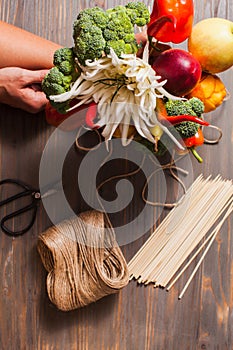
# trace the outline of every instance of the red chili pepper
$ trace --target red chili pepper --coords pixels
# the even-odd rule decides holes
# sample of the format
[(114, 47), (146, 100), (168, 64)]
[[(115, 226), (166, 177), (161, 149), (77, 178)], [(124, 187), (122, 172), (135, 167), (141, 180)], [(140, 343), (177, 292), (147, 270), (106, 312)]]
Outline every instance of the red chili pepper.
[(204, 138), (203, 133), (200, 127), (195, 135), (188, 138), (184, 138), (183, 141), (185, 145), (193, 154), (198, 161), (198, 162), (202, 163), (203, 161), (199, 154), (197, 152), (195, 148), (196, 147), (202, 145), (204, 142)]
[(148, 25), (148, 29), (147, 32), (149, 37), (154, 37), (159, 41), (166, 42), (181, 43), (190, 36), (192, 30), (194, 10), (193, 0), (154, 0), (154, 3), (150, 21)]
[(188, 115), (178, 115), (174, 116), (168, 116), (166, 117), (166, 121), (173, 125), (175, 125), (185, 121), (195, 122), (196, 123), (203, 126), (208, 126), (209, 124), (208, 122), (200, 118), (194, 116)]
[(170, 124), (175, 125), (185, 121), (188, 121), (197, 123), (203, 126), (208, 126), (209, 124), (208, 122), (203, 120), (203, 119), (190, 115), (184, 115), (168, 116), (165, 105), (162, 99), (158, 97), (157, 102), (157, 108), (156, 108), (158, 116), (159, 121), (163, 124)]

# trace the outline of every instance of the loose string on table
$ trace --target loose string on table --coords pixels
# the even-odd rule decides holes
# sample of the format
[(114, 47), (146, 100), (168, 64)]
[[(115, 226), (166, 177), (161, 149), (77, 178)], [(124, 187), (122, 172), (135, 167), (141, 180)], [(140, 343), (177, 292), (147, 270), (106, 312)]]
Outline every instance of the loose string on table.
[[(157, 206), (161, 206), (165, 208), (173, 208), (178, 202), (167, 203), (155, 201), (151, 201), (146, 198), (146, 192), (149, 182), (159, 171), (168, 170), (173, 178), (180, 184), (183, 191), (185, 195), (186, 191), (186, 187), (184, 183), (180, 177), (175, 174), (174, 170), (175, 170), (185, 175), (189, 172), (179, 167), (175, 164), (186, 155), (179, 156), (176, 160), (175, 157), (175, 152), (173, 152), (171, 159), (168, 163), (161, 165), (159, 168), (152, 172), (146, 180), (142, 189), (142, 198), (145, 203), (150, 205)], [(134, 170), (124, 173), (112, 176), (106, 179), (97, 186), (96, 190), (98, 191), (106, 184), (114, 180), (122, 178), (126, 178), (135, 175), (140, 172), (146, 159), (147, 155), (144, 154), (140, 165)], [(77, 149), (87, 151), (87, 152), (97, 150), (102, 142), (101, 136), (98, 130), (94, 129), (95, 132), (98, 136), (98, 143), (94, 146), (89, 147), (85, 147), (80, 144), (79, 139), (81, 133), (80, 128), (77, 135), (75, 142)], [(108, 154), (101, 164), (100, 167), (105, 164), (110, 157), (112, 153), (112, 145), (110, 142), (110, 148)], [(159, 165), (155, 163), (154, 156), (149, 155), (149, 159), (157, 166)]]

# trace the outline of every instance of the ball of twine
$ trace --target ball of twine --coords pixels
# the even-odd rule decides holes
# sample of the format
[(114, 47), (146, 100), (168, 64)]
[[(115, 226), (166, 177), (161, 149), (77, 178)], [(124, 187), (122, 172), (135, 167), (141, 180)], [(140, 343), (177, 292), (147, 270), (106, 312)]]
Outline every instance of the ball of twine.
[(38, 249), (43, 265), (48, 272), (46, 284), (49, 298), (54, 305), (60, 310), (67, 311), (79, 308), (87, 305), (107, 295), (115, 293), (128, 284), (129, 278), (128, 267), (122, 252), (116, 241), (114, 231), (111, 227), (106, 227), (107, 221), (104, 214), (95, 210), (85, 212), (69, 220), (65, 220), (59, 224), (50, 228), (39, 236), (38, 243)]

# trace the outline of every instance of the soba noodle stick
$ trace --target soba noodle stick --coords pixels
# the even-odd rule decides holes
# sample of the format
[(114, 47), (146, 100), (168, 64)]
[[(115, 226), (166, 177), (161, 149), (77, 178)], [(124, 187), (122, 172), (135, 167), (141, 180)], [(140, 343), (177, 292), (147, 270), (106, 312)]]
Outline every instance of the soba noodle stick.
[(181, 299), (183, 296), (193, 277), (197, 271), (204, 258), (209, 250), (219, 231), (224, 222), (228, 216), (232, 213), (233, 209), (233, 206), (232, 203), (224, 217), (219, 224), (214, 230), (212, 237), (206, 249), (201, 258), (197, 264), (189, 278), (184, 287), (178, 298)]
[[(176, 234), (172, 236), (168, 236), (167, 235), (168, 239), (166, 239), (166, 260), (169, 261), (170, 259), (170, 252), (173, 254), (176, 249), (175, 248), (175, 244), (174, 240), (170, 239), (174, 236), (176, 241), (178, 241), (179, 244), (181, 238), (184, 237), (185, 237), (185, 232), (182, 231), (186, 231), (186, 229), (187, 229), (183, 223), (182, 221), (181, 223), (181, 227), (178, 232), (179, 236), (176, 233), (176, 231), (172, 231)], [(146, 278), (150, 280), (148, 281), (151, 281), (151, 277), (150, 275), (148, 276), (153, 269), (154, 271), (154, 269), (156, 265), (157, 264), (161, 266), (162, 262), (161, 259), (165, 258), (164, 257), (164, 252), (165, 251), (161, 250), (157, 257), (157, 259), (154, 259), (154, 260), (147, 271), (147, 275)], [(193, 227), (193, 223), (195, 225), (199, 216), (200, 216), (199, 212), (198, 211), (197, 215), (192, 218), (192, 226), (189, 227)], [(218, 191), (218, 187), (216, 191), (216, 189), (213, 189), (213, 194), (215, 197), (216, 193), (214, 192)], [(203, 210), (202, 206), (199, 210)], [(142, 283), (143, 282), (145, 281), (141, 279)], [(179, 237), (180, 235), (181, 237), (180, 239)]]
[[(193, 248), (192, 243), (197, 246), (198, 241), (200, 241), (220, 215), (221, 211), (219, 213), (218, 207), (219, 206), (215, 205), (215, 201), (218, 201), (218, 205), (222, 203), (219, 203), (219, 198), (212, 202), (213, 208), (211, 206), (208, 211), (205, 212), (205, 216), (201, 217), (199, 221), (193, 228), (189, 235), (185, 238), (183, 242), (179, 241), (178, 241), (178, 245), (177, 249), (179, 253), (180, 251), (179, 257), (182, 251), (184, 251), (185, 253), (184, 261), (188, 253), (188, 246), (191, 246), (191, 252)], [(229, 200), (229, 191), (227, 188), (228, 194), (227, 192), (225, 196), (223, 196), (222, 202), (223, 204)], [(178, 256), (178, 254), (175, 255), (174, 251), (176, 246), (175, 245), (173, 246), (174, 250), (173, 252), (171, 249), (171, 254)], [(209, 220), (208, 221), (205, 219), (209, 218)], [(169, 264), (172, 265), (172, 262)]]
[[(138, 264), (137, 259), (143, 252), (147, 255), (149, 261), (149, 256), (150, 256), (149, 252), (151, 252), (151, 254), (151, 259), (153, 259), (153, 251), (152, 253), (151, 250), (151, 246), (153, 242), (154, 241), (158, 243), (158, 239), (161, 235), (164, 236), (164, 231), (169, 223), (171, 221), (172, 221), (174, 215), (176, 215), (174, 212), (176, 208), (183, 206), (181, 205), (185, 206), (185, 199), (183, 203), (182, 199), (182, 197), (177, 206), (173, 209), (171, 211), (162, 222), (156, 229), (154, 232), (145, 243), (139, 250), (131, 260), (129, 264), (129, 267), (133, 268), (137, 268)], [(201, 179), (202, 176), (199, 176), (195, 182), (193, 184), (193, 189), (190, 187), (185, 196), (186, 201), (192, 191), (193, 190), (195, 190), (195, 186), (199, 187)], [(145, 261), (146, 265), (148, 261)], [(144, 266), (140, 266), (141, 269)]]
[[(138, 251), (128, 264), (131, 277), (137, 279), (138, 283), (142, 283), (146, 284), (154, 282), (156, 286), (167, 286), (169, 282), (201, 241), (226, 209), (233, 200), (233, 190), (232, 181), (228, 180), (223, 180), (219, 174), (214, 180), (209, 177), (205, 180), (201, 174), (195, 181), (178, 203), (155, 230), (150, 237)], [(181, 271), (178, 276), (180, 276), (194, 258), (204, 247), (207, 242), (212, 242), (212, 237), (215, 233), (211, 233), (205, 241), (190, 260)], [(169, 288), (176, 282), (172, 282), (168, 287)]]
[[(206, 245), (211, 238), (215, 233), (215, 231), (216, 229), (211, 232), (211, 233), (205, 240), (195, 253), (191, 258), (185, 265), (179, 273), (166, 288), (166, 289), (168, 292), (171, 288), (181, 276), (183, 273), (189, 266), (192, 262)], [(222, 212), (225, 211), (228, 206), (229, 206), (227, 202), (227, 205), (225, 205), (222, 211)], [(233, 200), (230, 201), (231, 205), (232, 205)], [(224, 219), (223, 220), (224, 222)]]
[[(177, 250), (181, 248), (180, 242), (182, 242), (182, 238), (187, 236), (186, 232), (190, 232), (187, 229), (187, 227), (184, 227), (183, 223), (181, 223), (181, 226), (178, 232), (179, 234), (179, 236), (177, 234), (173, 235), (166, 245), (166, 259), (164, 263), (163, 261), (163, 264), (167, 264), (167, 262), (169, 262), (171, 258), (171, 253), (173, 256)], [(193, 216), (189, 223), (190, 230), (196, 223), (197, 220), (200, 216), (199, 212), (197, 212), (197, 215)], [(154, 268), (155, 262), (153, 262), (148, 272), (149, 274)], [(162, 260), (164, 257), (164, 252), (163, 253), (162, 251), (160, 255)], [(160, 259), (157, 263), (161, 266), (162, 262)], [(151, 277), (151, 275), (149, 275), (149, 280)], [(178, 237), (182, 237), (179, 240)], [(201, 223), (201, 219), (200, 221), (199, 225)], [(161, 267), (159, 271), (163, 268)]]
[[(162, 239), (159, 245), (158, 241), (158, 237), (157, 235), (155, 236), (156, 246), (158, 253), (163, 248), (169, 239), (171, 239), (171, 236), (170, 231), (168, 235), (167, 233), (163, 231), (162, 233), (163, 235), (162, 234), (163, 241)], [(147, 248), (149, 248), (152, 255), (152, 259), (153, 259), (154, 253), (150, 248), (150, 246)], [(149, 260), (144, 260), (144, 262), (146, 262)], [(143, 267), (140, 268), (142, 268), (141, 271), (143, 270)], [(164, 238), (165, 236), (165, 240), (164, 242)], [(167, 227), (166, 230), (167, 232)], [(148, 252), (147, 255), (148, 257)], [(175, 233), (175, 230), (174, 231)]]
[[(177, 250), (170, 256), (169, 255), (169, 260), (167, 263), (165, 262), (158, 272), (157, 270), (156, 272), (157, 280), (158, 280), (160, 285), (165, 286), (166, 286), (169, 281), (174, 274), (180, 267), (187, 258), (195, 248), (202, 238), (204, 237), (211, 227), (215, 220), (210, 221), (209, 219), (208, 226), (207, 224), (205, 228), (204, 225), (202, 230), (200, 227), (200, 231), (194, 232), (195, 234), (188, 237), (185, 241), (181, 243)], [(215, 217), (216, 221), (219, 216), (219, 215)]]
[[(161, 278), (162, 278), (162, 285), (165, 286), (167, 285), (171, 278), (174, 273), (174, 266), (178, 267), (177, 271), (183, 263), (185, 261), (201, 240), (207, 233), (222, 213), (222, 209), (218, 214), (218, 215), (214, 217), (210, 220), (208, 222), (203, 228), (198, 231), (198, 235), (194, 236), (195, 237), (190, 237), (185, 244), (182, 244), (176, 254), (171, 258), (169, 262), (170, 269), (166, 274), (166, 268), (164, 268)], [(224, 210), (226, 207), (225, 205)], [(176, 260), (173, 259), (176, 258)], [(158, 278), (160, 277), (159, 275)]]

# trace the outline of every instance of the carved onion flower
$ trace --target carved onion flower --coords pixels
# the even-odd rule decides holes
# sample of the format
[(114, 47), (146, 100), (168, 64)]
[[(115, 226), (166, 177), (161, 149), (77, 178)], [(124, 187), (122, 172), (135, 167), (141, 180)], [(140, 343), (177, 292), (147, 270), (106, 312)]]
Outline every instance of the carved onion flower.
[[(80, 105), (94, 100), (97, 104), (98, 112), (98, 126), (104, 127), (102, 134), (106, 140), (110, 140), (118, 126), (121, 126), (122, 143), (127, 145), (127, 137), (129, 125), (134, 125), (138, 133), (143, 137), (154, 143), (154, 138), (150, 131), (153, 126), (159, 124), (155, 111), (156, 105), (156, 99), (164, 96), (174, 99), (178, 98), (168, 93), (163, 87), (166, 81), (159, 82), (160, 77), (156, 76), (155, 72), (148, 62), (148, 46), (146, 46), (143, 55), (142, 59), (132, 54), (123, 54), (119, 58), (111, 48), (109, 55), (98, 60), (92, 61), (86, 61), (86, 66), (82, 67), (82, 73), (73, 85), (70, 91), (59, 95), (50, 96), (50, 99), (56, 102), (63, 102), (74, 98), (78, 100), (77, 104), (69, 110), (73, 109)], [(178, 143), (165, 127), (161, 126), (177, 144)]]

